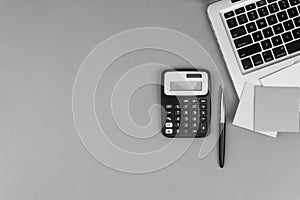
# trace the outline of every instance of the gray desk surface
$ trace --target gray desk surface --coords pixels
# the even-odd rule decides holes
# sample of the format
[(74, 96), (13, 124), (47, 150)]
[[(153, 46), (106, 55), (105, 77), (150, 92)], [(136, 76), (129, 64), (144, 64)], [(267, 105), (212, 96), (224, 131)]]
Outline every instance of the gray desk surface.
[[(108, 1), (100, 0), (2, 0), (0, 10), (0, 94), (0, 199), (6, 200), (73, 199), (206, 199), (214, 200), (219, 199), (273, 199), (299, 199), (300, 167), (300, 134), (280, 134), (276, 140), (229, 125), (228, 126), (226, 167), (222, 170), (218, 168), (216, 147), (203, 161), (197, 159), (200, 141), (196, 141), (180, 160), (167, 168), (153, 173), (138, 175), (122, 173), (110, 169), (100, 164), (88, 154), (77, 136), (72, 117), (71, 100), (72, 88), (77, 70), (85, 57), (95, 45), (111, 35), (127, 29), (148, 26), (156, 26), (174, 29), (191, 36), (206, 48), (219, 67), (227, 87), (229, 100), (228, 117), (231, 122), (238, 102), (210, 27), (206, 14), (206, 5), (197, 0), (112, 0)], [(169, 64), (180, 64), (180, 61), (170, 59)], [(152, 52), (148, 55), (156, 55)]]

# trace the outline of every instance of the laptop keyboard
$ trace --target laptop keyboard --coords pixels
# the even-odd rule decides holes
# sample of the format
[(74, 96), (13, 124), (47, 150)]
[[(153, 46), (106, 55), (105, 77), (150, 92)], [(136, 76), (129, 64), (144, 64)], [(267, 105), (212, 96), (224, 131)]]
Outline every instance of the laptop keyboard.
[(249, 4), (224, 13), (224, 17), (228, 29), (230, 33), (230, 36), (239, 58), (243, 73), (251, 72), (262, 68), (274, 63), (290, 57), (300, 52), (300, 0), (260, 0), (257, 2)]

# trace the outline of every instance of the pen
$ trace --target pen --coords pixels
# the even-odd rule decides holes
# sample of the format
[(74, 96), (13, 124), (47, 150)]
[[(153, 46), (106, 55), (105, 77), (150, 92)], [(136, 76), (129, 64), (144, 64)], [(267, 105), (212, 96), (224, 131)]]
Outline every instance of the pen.
[(220, 102), (220, 111), (219, 115), (220, 113), (219, 129), (220, 133), (219, 140), (219, 164), (220, 168), (222, 168), (224, 167), (225, 157), (225, 148), (226, 130), (226, 115), (225, 117), (226, 111), (224, 93), (224, 88), (222, 87), (220, 87), (220, 94), (219, 98)]

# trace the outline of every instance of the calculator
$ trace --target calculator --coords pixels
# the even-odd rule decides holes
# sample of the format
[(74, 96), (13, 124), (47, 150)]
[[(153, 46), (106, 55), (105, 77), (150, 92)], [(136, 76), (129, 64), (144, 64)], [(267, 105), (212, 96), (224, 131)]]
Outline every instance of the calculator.
[(161, 113), (162, 131), (163, 135), (170, 138), (179, 137), (179, 138), (202, 137), (206, 137), (208, 134), (210, 129), (211, 111), (211, 97), (210, 93), (211, 79), (209, 71), (205, 70), (191, 69), (177, 69), (175, 70), (167, 70), (163, 71), (161, 79), (162, 82), (161, 87), (161, 106), (164, 108)]

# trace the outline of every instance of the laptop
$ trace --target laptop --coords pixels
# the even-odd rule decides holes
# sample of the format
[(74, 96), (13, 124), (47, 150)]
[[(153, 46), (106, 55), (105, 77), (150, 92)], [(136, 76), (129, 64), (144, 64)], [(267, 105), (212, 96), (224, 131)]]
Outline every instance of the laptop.
[(300, 0), (222, 0), (217, 2), (210, 4), (208, 8), (208, 15), (216, 37), (218, 41), (221, 50), (236, 91), (240, 98), (245, 83), (248, 82), (256, 84), (260, 84), (260, 79), (286, 67), (293, 65), (300, 62)]

